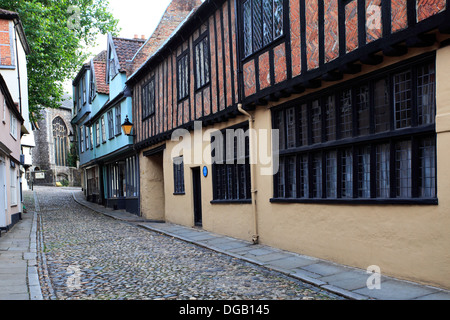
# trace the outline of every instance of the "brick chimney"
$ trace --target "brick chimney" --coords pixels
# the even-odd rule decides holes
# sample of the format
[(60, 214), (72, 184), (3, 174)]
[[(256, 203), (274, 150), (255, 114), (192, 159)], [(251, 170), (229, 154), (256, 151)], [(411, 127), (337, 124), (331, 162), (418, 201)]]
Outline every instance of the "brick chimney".
[[(168, 6), (157, 27), (147, 42), (138, 52), (132, 64), (132, 73), (136, 71), (164, 42), (174, 31), (178, 27), (180, 23), (184, 21), (190, 12), (202, 4), (202, 0), (172, 0), (169, 6)], [(143, 35), (141, 39), (146, 39)]]

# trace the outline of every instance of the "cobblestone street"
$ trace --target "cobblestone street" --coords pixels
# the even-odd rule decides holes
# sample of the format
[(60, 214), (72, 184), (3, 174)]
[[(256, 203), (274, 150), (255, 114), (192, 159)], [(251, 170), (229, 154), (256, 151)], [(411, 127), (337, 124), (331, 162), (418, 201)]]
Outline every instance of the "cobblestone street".
[[(39, 236), (40, 240), (38, 258), (40, 270), (40, 277), (44, 298), (61, 300), (82, 299), (108, 300), (125, 299), (141, 300), (145, 299), (210, 300), (237, 299), (241, 300), (254, 299), (286, 300), (311, 299), (340, 299), (338, 297), (292, 278), (288, 277), (213, 251), (144, 229), (130, 223), (121, 222), (102, 215), (78, 204), (73, 199), (72, 190), (40, 187), (35, 189), (36, 198), (31, 191), (24, 195), (28, 211), (35, 210), (39, 212)], [(39, 201), (34, 208), (34, 198)]]

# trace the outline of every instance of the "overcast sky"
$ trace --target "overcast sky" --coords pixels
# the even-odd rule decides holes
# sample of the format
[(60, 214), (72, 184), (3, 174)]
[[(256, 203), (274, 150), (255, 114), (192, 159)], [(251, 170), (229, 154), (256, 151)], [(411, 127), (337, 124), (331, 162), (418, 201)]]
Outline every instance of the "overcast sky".
[[(109, 0), (110, 6), (110, 10), (115, 18), (119, 20), (119, 24), (118, 25), (121, 30), (118, 36), (125, 38), (133, 38), (136, 33), (140, 38), (143, 34), (147, 38), (152, 34), (169, 4), (170, 4), (171, 0)], [(98, 42), (98, 47), (92, 49), (93, 53), (98, 53), (106, 49), (107, 39), (106, 35), (100, 35)]]
[[(109, 0), (110, 6), (110, 11), (119, 22), (118, 25), (121, 31), (119, 33), (119, 37), (128, 38), (133, 38), (136, 33), (140, 38), (143, 34), (146, 39), (153, 33), (164, 13), (171, 1), (172, 0)], [(92, 57), (104, 50), (107, 49), (107, 35), (99, 35), (97, 42), (97, 46), (92, 48), (87, 49), (92, 53)], [(71, 94), (72, 88), (72, 80), (68, 80), (65, 85), (67, 91)]]

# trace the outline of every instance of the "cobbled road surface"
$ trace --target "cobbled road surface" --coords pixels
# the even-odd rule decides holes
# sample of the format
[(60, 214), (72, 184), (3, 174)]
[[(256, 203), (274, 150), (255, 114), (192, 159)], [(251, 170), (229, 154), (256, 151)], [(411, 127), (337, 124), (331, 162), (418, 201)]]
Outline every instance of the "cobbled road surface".
[[(147, 230), (132, 224), (115, 220), (77, 204), (73, 199), (72, 190), (68, 188), (35, 187), (34, 192), (29, 191), (24, 198), (28, 211), (37, 210), (39, 218), (39, 235), (41, 239), (39, 256), (40, 276), (44, 299), (71, 300), (145, 300), (149, 299), (202, 300), (298, 300), (341, 299), (336, 296), (309, 285), (283, 275), (207, 249)], [(35, 207), (34, 198), (39, 201)]]

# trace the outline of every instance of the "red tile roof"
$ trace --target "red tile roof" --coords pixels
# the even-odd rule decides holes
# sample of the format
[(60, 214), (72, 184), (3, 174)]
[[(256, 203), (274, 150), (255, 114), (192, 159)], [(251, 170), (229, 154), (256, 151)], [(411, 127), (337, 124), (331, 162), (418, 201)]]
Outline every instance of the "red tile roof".
[(95, 57), (93, 59), (94, 69), (96, 81), (96, 92), (98, 93), (105, 94), (109, 94), (109, 86), (106, 82), (106, 70), (107, 66), (106, 61), (107, 52), (108, 51), (104, 50)]
[(94, 61), (94, 65), (96, 81), (96, 89), (97, 93), (105, 94), (109, 94), (109, 86), (106, 82), (106, 66), (107, 68), (106, 62), (96, 61)]
[(120, 71), (126, 71), (127, 65), (127, 61), (130, 61), (145, 42), (145, 39), (128, 39), (116, 37), (113, 37), (113, 40), (116, 51), (121, 69)]

